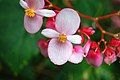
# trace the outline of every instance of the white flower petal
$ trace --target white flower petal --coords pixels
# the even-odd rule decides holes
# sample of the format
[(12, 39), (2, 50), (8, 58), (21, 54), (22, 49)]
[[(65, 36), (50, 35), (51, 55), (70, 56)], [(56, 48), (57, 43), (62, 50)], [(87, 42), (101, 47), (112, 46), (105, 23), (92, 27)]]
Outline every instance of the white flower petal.
[(19, 0), (21, 1), (19, 2), (21, 6), (25, 9), (29, 8), (27, 3), (23, 0)]
[(37, 33), (40, 29), (43, 23), (43, 18), (40, 16), (36, 15), (35, 17), (31, 18), (25, 15), (24, 20), (24, 26), (27, 32), (28, 32), (32, 34)]
[(74, 49), (73, 53), (70, 58), (69, 61), (72, 63), (76, 64), (80, 63), (83, 59), (83, 52), (84, 54), (82, 47), (80, 46), (75, 46)]
[(47, 17), (53, 17), (57, 14), (52, 10), (42, 9), (40, 10), (36, 10), (36, 12), (35, 10), (36, 14)]
[(56, 18), (56, 22), (54, 23), (56, 23), (56, 27), (57, 31), (59, 31), (61, 33), (67, 34), (68, 35), (76, 33), (77, 29), (78, 30), (80, 23), (80, 18), (78, 14), (75, 10), (68, 8), (64, 9), (63, 9), (57, 14)]
[(65, 43), (61, 43), (57, 41), (59, 40), (55, 39), (53, 39), (49, 42), (48, 49), (48, 55), (50, 59), (54, 64), (58, 65), (62, 65), (66, 63), (72, 54), (73, 47), (71, 43), (68, 41)]
[(41, 34), (42, 34), (47, 37), (50, 38), (55, 38), (59, 36), (59, 33), (56, 31), (52, 29), (45, 29), (43, 30), (42, 30)]
[(45, 0), (25, 0), (27, 3), (30, 9), (31, 8), (37, 10), (39, 10), (43, 8), (44, 8), (45, 2)]
[(80, 44), (82, 40), (82, 37), (78, 35), (69, 35), (68, 37), (67, 35), (67, 40), (75, 44)]

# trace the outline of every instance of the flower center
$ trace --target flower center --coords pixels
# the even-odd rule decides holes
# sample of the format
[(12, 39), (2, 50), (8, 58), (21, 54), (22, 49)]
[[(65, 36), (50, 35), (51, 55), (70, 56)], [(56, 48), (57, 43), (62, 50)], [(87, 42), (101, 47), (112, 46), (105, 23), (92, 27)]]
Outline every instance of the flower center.
[(64, 34), (60, 34), (58, 38), (58, 39), (60, 42), (65, 43), (67, 40), (67, 36)]
[(25, 12), (25, 14), (29, 17), (34, 17), (35, 15), (35, 11), (34, 10), (29, 8), (30, 9), (26, 9)]

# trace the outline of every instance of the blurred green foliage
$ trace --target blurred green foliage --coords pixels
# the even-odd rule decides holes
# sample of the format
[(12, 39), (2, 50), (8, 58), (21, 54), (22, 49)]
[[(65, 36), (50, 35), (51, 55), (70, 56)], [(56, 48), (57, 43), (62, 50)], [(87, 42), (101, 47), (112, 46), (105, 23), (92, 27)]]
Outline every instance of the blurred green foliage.
[[(0, 0), (0, 80), (120, 80), (120, 71), (119, 69), (120, 65), (118, 61), (111, 65), (110, 66), (103, 63), (102, 67), (96, 68), (95, 68), (87, 64), (85, 60), (81, 63), (77, 65), (69, 63), (66, 64), (62, 66), (56, 66), (47, 59), (42, 56), (37, 45), (37, 41), (41, 38), (44, 37), (38, 32), (37, 34), (33, 35), (28, 34), (25, 30), (23, 24), (24, 11), (23, 10), (19, 4), (19, 0)], [(115, 11), (115, 5), (113, 5), (112, 0), (73, 0), (73, 4), (74, 8), (82, 13), (95, 17), (107, 14), (112, 12)], [(52, 0), (53, 3), (61, 7), (62, 8), (66, 7), (66, 6), (62, 0)], [(93, 22), (89, 21), (85, 19), (82, 19), (82, 24), (92, 26)], [(110, 25), (109, 20), (108, 21), (102, 22), (100, 23), (105, 26)], [(99, 32), (97, 31), (95, 35), (98, 37), (93, 37), (94, 40), (97, 40), (99, 36)], [(105, 28), (106, 30), (110, 28)]]

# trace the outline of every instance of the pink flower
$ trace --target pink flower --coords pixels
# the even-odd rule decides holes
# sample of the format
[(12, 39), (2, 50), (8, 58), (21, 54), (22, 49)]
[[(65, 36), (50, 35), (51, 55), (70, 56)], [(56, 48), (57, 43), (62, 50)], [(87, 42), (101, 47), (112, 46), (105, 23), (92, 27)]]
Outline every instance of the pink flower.
[(46, 24), (46, 28), (47, 28), (51, 29), (56, 30), (55, 25), (55, 20), (52, 16), (52, 18), (48, 18)]
[(79, 31), (83, 31), (81, 32), (89, 36), (93, 35), (95, 32), (95, 30), (91, 27), (85, 27), (83, 28)]
[(102, 64), (103, 60), (103, 57), (100, 51), (99, 45), (95, 42), (92, 42), (90, 48), (90, 49), (87, 56), (86, 55), (86, 59), (88, 63), (89, 64), (93, 66), (98, 67)]
[(104, 52), (105, 56), (104, 61), (105, 63), (110, 65), (111, 63), (115, 62), (117, 58), (115, 53), (114, 49), (113, 49), (109, 47), (107, 49), (106, 47), (105, 54)]
[(57, 31), (56, 31), (52, 29), (44, 29), (41, 33), (45, 36), (49, 38), (52, 38), (49, 43), (48, 48), (48, 55), (50, 59), (54, 64), (59, 65), (65, 64), (69, 59), (72, 54), (73, 48), (72, 43), (76, 44), (80, 44), (82, 39), (81, 36), (77, 35), (74, 35), (79, 27), (80, 23), (80, 18), (77, 12), (72, 9), (67, 8), (62, 10), (61, 10), (56, 17), (55, 26)]
[(100, 54), (100, 49), (98, 48), (94, 51), (95, 50), (90, 50), (87, 56), (86, 55), (86, 59), (88, 63), (89, 64), (93, 66), (98, 67), (102, 64), (103, 60), (103, 57), (101, 53)]
[[(50, 28), (51, 29), (56, 30), (55, 25), (55, 20), (56, 16), (52, 17), (51, 17), (47, 19), (46, 24), (46, 28)], [(56, 15), (57, 15), (59, 11), (55, 10)]]
[(48, 57), (48, 50), (47, 52), (48, 46), (48, 42), (46, 40), (42, 39), (41, 38), (38, 42), (38, 45), (40, 49), (41, 53), (44, 57)]
[(48, 17), (52, 17), (56, 15), (54, 11), (45, 9), (41, 9), (43, 8), (45, 4), (44, 0), (27, 0), (23, 1), (25, 0), (20, 0), (20, 4), (25, 10), (24, 25), (25, 28), (27, 32), (31, 33), (31, 34), (35, 33), (39, 31), (43, 23), (43, 16)]
[(116, 47), (120, 45), (120, 40), (118, 39), (112, 38), (110, 42), (109, 43), (110, 46)]
[(72, 55), (71, 56), (69, 60), (71, 63), (77, 64), (81, 62), (82, 62), (84, 54), (83, 48), (81, 46), (75, 45), (77, 46), (74, 46)]

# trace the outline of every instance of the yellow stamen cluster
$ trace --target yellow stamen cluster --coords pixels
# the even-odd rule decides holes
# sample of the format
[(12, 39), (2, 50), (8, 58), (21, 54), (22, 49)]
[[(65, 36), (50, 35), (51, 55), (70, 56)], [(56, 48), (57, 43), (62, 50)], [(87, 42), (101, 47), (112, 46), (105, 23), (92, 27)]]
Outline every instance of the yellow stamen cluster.
[(60, 42), (65, 43), (67, 40), (67, 36), (64, 34), (60, 34), (58, 38), (58, 39)]
[(26, 9), (25, 11), (25, 15), (27, 15), (29, 17), (34, 17), (35, 15), (35, 11), (32, 9)]

